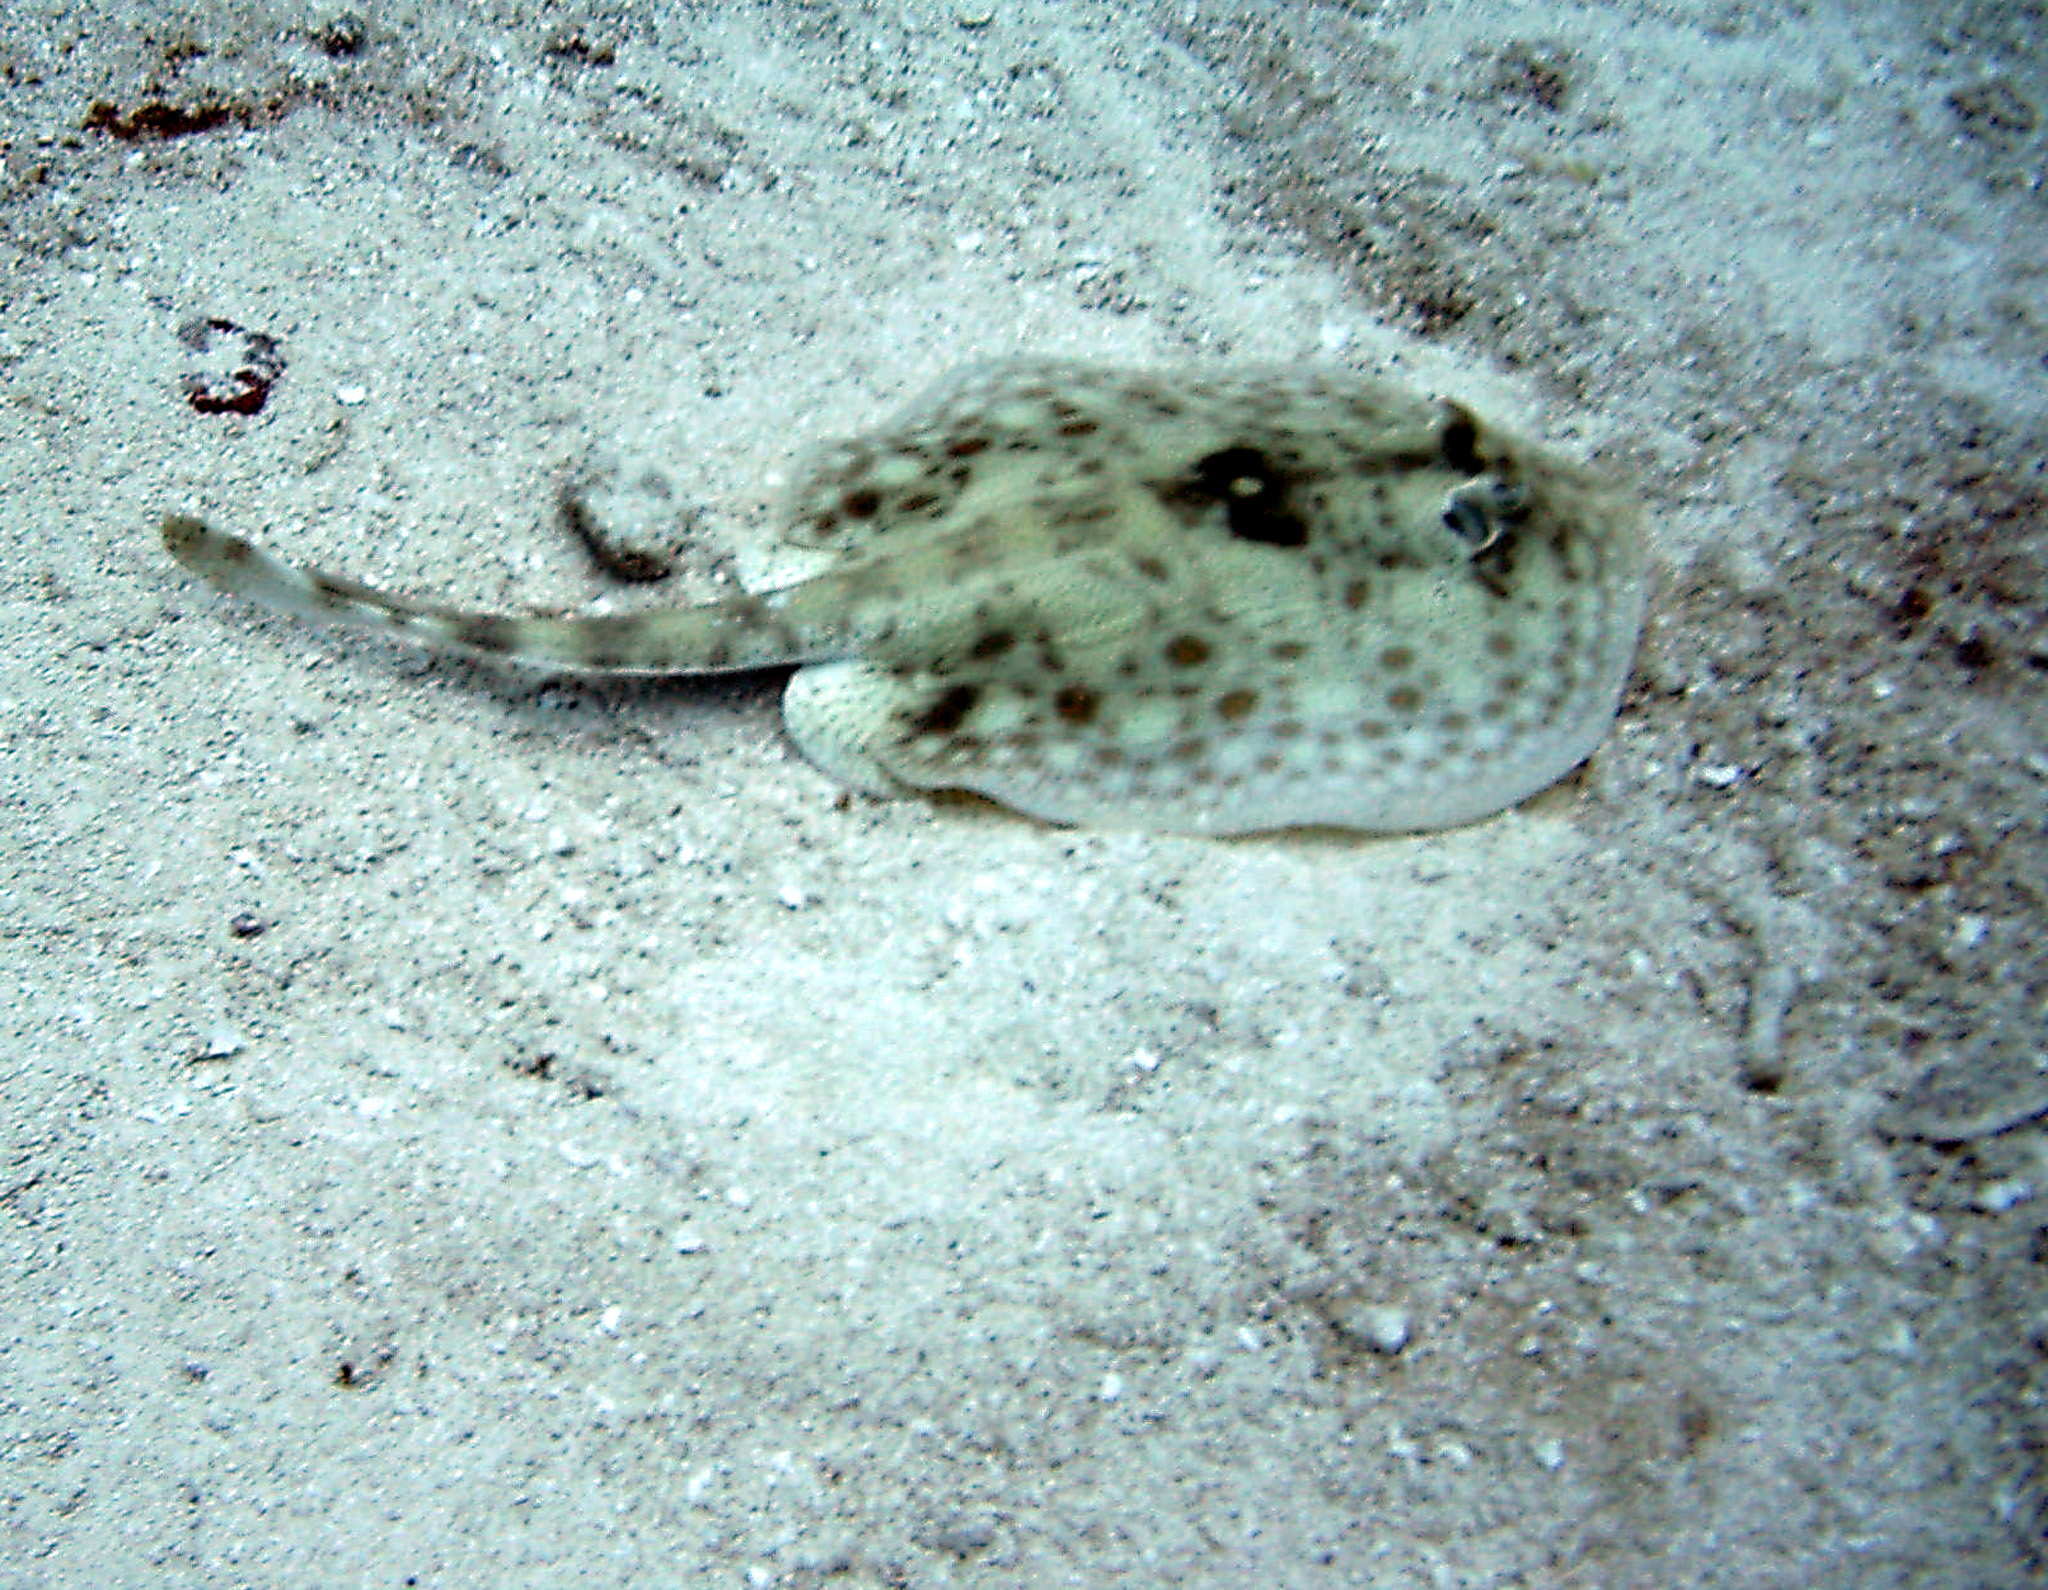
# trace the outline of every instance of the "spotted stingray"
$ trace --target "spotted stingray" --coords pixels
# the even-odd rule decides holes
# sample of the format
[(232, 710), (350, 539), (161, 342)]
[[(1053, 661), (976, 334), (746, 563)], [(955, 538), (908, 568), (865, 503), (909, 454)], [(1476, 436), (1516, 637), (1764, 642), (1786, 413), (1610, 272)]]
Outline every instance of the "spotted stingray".
[(1458, 824), (1498, 811), (1549, 785), (1587, 757), (1616, 714), (1645, 603), (1639, 511), (1592, 472), (1504, 432), (1468, 408), (1343, 371), (1174, 371), (1028, 360), (979, 369), (944, 385), (890, 423), (815, 454), (785, 510), (783, 538), (824, 556), (821, 571), (792, 585), (696, 606), (615, 616), (541, 617), (486, 614), (386, 594), (335, 576), (294, 567), (185, 515), (165, 520), (163, 538), (179, 561), (223, 589), (286, 612), (550, 669), (617, 674), (697, 674), (795, 664), (783, 703), (789, 732), (813, 763), (859, 791), (970, 790), (1047, 821), (1222, 834), (1313, 824), (1392, 832)]

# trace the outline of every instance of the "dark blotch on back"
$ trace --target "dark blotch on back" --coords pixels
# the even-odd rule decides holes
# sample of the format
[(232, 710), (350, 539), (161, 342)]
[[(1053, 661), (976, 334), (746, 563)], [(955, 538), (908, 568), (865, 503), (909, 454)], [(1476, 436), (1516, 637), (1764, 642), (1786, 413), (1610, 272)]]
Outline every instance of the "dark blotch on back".
[(1478, 422), (1471, 411), (1456, 403), (1446, 402), (1443, 426), (1439, 434), (1439, 452), (1446, 467), (1459, 474), (1474, 475), (1482, 473), (1486, 467), (1478, 450)]
[(461, 644), (485, 652), (501, 653), (513, 650), (517, 643), (519, 625), (517, 621), (501, 616), (478, 615), (451, 619), (448, 624), (448, 633)]
[(1086, 685), (1071, 684), (1061, 688), (1054, 696), (1054, 707), (1064, 721), (1078, 725), (1093, 722), (1100, 708), (1100, 696)]
[(1290, 504), (1291, 480), (1269, 456), (1253, 446), (1223, 448), (1198, 460), (1187, 474), (1175, 480), (1152, 485), (1160, 500), (1184, 523), (1197, 523), (1219, 506), (1223, 508), (1228, 532), (1237, 539), (1279, 547), (1300, 547), (1308, 541), (1308, 526)]
[(1503, 534), (1472, 559), (1471, 568), (1473, 575), (1490, 594), (1504, 602), (1512, 597), (1518, 545), (1517, 537)]
[(911, 720), (911, 726), (918, 733), (946, 735), (953, 734), (978, 702), (980, 692), (975, 686), (955, 683), (944, 691)]

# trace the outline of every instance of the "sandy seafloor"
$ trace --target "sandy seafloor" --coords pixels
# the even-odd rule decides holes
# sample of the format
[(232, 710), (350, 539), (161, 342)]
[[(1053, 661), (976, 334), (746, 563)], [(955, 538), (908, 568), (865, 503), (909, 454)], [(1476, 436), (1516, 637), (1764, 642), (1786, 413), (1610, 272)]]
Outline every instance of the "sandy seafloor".
[[(0, 24), (5, 822), (0, 1321), (0, 1584), (8, 1586), (2020, 1586), (2048, 1556), (2045, 816), (2048, 24), (2038, 3), (867, 4), (67, 7), (25, 3)], [(627, 686), (512, 675), (301, 628), (211, 594), (168, 563), (155, 521), (183, 508), (355, 576), (489, 606), (690, 600), (771, 569), (772, 503), (806, 443), (864, 427), (960, 361), (1027, 350), (1179, 364), (1324, 359), (1462, 393), (1634, 482), (1649, 505), (1658, 593), (1621, 722), (1582, 775), (1502, 818), (1430, 837), (1201, 840), (1049, 828), (973, 803), (846, 799), (780, 736), (774, 676)], [(602, 575), (551, 509), (562, 471), (607, 453), (657, 468), (697, 526), (681, 570), (650, 596)], [(180, 327), (211, 316), (274, 339), (285, 370), (257, 415), (195, 413)]]

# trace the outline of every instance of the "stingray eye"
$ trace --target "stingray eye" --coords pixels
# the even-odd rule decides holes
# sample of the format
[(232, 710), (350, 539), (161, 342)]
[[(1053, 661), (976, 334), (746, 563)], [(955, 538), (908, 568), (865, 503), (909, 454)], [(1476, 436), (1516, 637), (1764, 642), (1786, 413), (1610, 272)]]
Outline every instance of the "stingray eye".
[(1511, 523), (1525, 515), (1527, 498), (1521, 488), (1486, 477), (1463, 483), (1448, 494), (1442, 514), (1443, 523), (1474, 557), (1487, 551), (1501, 539)]
[(1447, 502), (1442, 515), (1443, 522), (1448, 529), (1470, 548), (1475, 551), (1482, 549), (1491, 536), (1492, 532), (1483, 509), (1469, 498), (1453, 495)]

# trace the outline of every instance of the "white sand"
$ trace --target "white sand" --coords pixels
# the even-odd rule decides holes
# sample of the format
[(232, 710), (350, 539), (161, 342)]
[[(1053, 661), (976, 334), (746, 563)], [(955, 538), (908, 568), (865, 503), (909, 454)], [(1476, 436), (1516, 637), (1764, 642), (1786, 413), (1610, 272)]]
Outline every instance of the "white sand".
[[(46, 5), (0, 22), (4, 581), (6, 1104), (0, 1108), (0, 1582), (10, 1586), (2014, 1586), (2043, 1561), (2043, 900), (2044, 74), (2027, 5), (938, 3), (435, 7), (368, 7), (361, 45), (297, 7), (165, 6), (124, 25)], [(663, 601), (769, 566), (767, 503), (806, 441), (856, 429), (961, 359), (1024, 349), (1163, 360), (1333, 357), (1462, 390), (1641, 482), (1663, 575), (1638, 689), (1588, 773), (1505, 818), (1433, 838), (1215, 843), (1056, 831), (963, 803), (848, 804), (779, 737), (773, 678), (613, 688), (506, 675), (296, 628), (210, 595), (169, 565), (153, 526), (177, 508), (352, 575), (486, 605), (581, 604), (611, 590), (549, 509), (558, 470), (599, 448), (649, 460), (705, 511), (705, 544)], [(277, 338), (289, 367), (257, 416), (195, 414), (178, 327), (210, 315)], [(169, 139), (131, 119), (152, 105), (232, 114)]]

